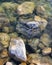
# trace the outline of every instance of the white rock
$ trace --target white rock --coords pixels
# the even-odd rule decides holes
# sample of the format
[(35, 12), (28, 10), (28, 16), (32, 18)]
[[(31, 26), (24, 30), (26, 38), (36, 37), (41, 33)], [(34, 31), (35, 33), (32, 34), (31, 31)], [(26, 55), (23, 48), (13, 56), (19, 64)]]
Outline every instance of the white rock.
[(6, 65), (13, 65), (12, 62), (7, 62)]
[(25, 45), (22, 39), (20, 38), (15, 38), (11, 39), (11, 40), (9, 48), (9, 51), (11, 55), (15, 55), (16, 58), (22, 60), (22, 61), (26, 61), (27, 60), (26, 53)]

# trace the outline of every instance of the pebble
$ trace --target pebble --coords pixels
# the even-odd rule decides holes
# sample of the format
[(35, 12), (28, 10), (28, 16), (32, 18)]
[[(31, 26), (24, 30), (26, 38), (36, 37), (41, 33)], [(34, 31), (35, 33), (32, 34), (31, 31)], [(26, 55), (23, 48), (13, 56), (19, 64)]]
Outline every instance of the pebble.
[(42, 53), (43, 55), (47, 55), (51, 53), (51, 48), (44, 48), (42, 51)]
[(6, 65), (13, 65), (12, 62), (6, 62)]

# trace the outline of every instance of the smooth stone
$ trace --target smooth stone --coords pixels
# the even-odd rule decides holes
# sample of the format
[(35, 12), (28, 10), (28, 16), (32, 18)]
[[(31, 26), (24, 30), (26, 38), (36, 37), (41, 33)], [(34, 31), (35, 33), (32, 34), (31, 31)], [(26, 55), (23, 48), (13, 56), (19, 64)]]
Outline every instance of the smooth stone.
[(32, 38), (37, 36), (40, 35), (40, 31), (41, 32), (39, 27), (39, 23), (34, 21), (29, 21), (31, 22), (19, 22), (16, 27), (16, 31), (19, 33), (20, 33), (26, 38)]
[(11, 57), (18, 61), (27, 61), (26, 52), (24, 41), (20, 38), (12, 38), (10, 42), (9, 51), (9, 53)]
[(22, 4), (18, 6), (17, 11), (19, 15), (27, 14), (32, 13), (33, 13), (33, 11), (35, 7), (35, 6), (34, 2), (26, 2), (22, 3)]
[(43, 56), (44, 55), (47, 55), (51, 53), (51, 48), (47, 47), (48, 48), (45, 47), (42, 51)]
[(13, 63), (11, 62), (6, 62), (6, 65), (13, 65)]

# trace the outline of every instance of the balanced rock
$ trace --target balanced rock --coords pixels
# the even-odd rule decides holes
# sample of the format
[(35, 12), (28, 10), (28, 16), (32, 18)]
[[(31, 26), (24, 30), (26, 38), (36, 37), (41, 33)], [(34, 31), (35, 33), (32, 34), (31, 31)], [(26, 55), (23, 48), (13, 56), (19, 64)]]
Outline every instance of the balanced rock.
[(12, 38), (10, 42), (9, 51), (10, 56), (16, 60), (21, 61), (26, 61), (27, 60), (26, 53), (25, 45), (22, 39), (20, 38)]
[(19, 15), (28, 14), (33, 13), (34, 7), (35, 9), (35, 4), (32, 2), (26, 2), (22, 3), (22, 4), (18, 6), (18, 11)]
[(39, 35), (41, 31), (40, 32), (39, 23), (34, 21), (29, 21), (31, 22), (19, 22), (16, 27), (17, 32), (22, 34), (23, 35), (27, 38), (32, 38)]

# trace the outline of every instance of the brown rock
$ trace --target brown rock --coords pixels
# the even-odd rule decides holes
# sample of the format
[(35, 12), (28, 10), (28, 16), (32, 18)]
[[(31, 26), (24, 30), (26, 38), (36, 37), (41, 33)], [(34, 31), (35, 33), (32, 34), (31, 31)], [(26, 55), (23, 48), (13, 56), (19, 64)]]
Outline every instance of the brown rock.
[(51, 52), (51, 48), (47, 47), (48, 48), (44, 48), (42, 51), (42, 54), (45, 55), (52, 53)]
[(24, 62), (20, 63), (22, 64), (18, 64), (21, 65), (28, 65)]
[(8, 57), (8, 53), (7, 49), (4, 49), (2, 53), (1, 54), (1, 58), (3, 58)]

